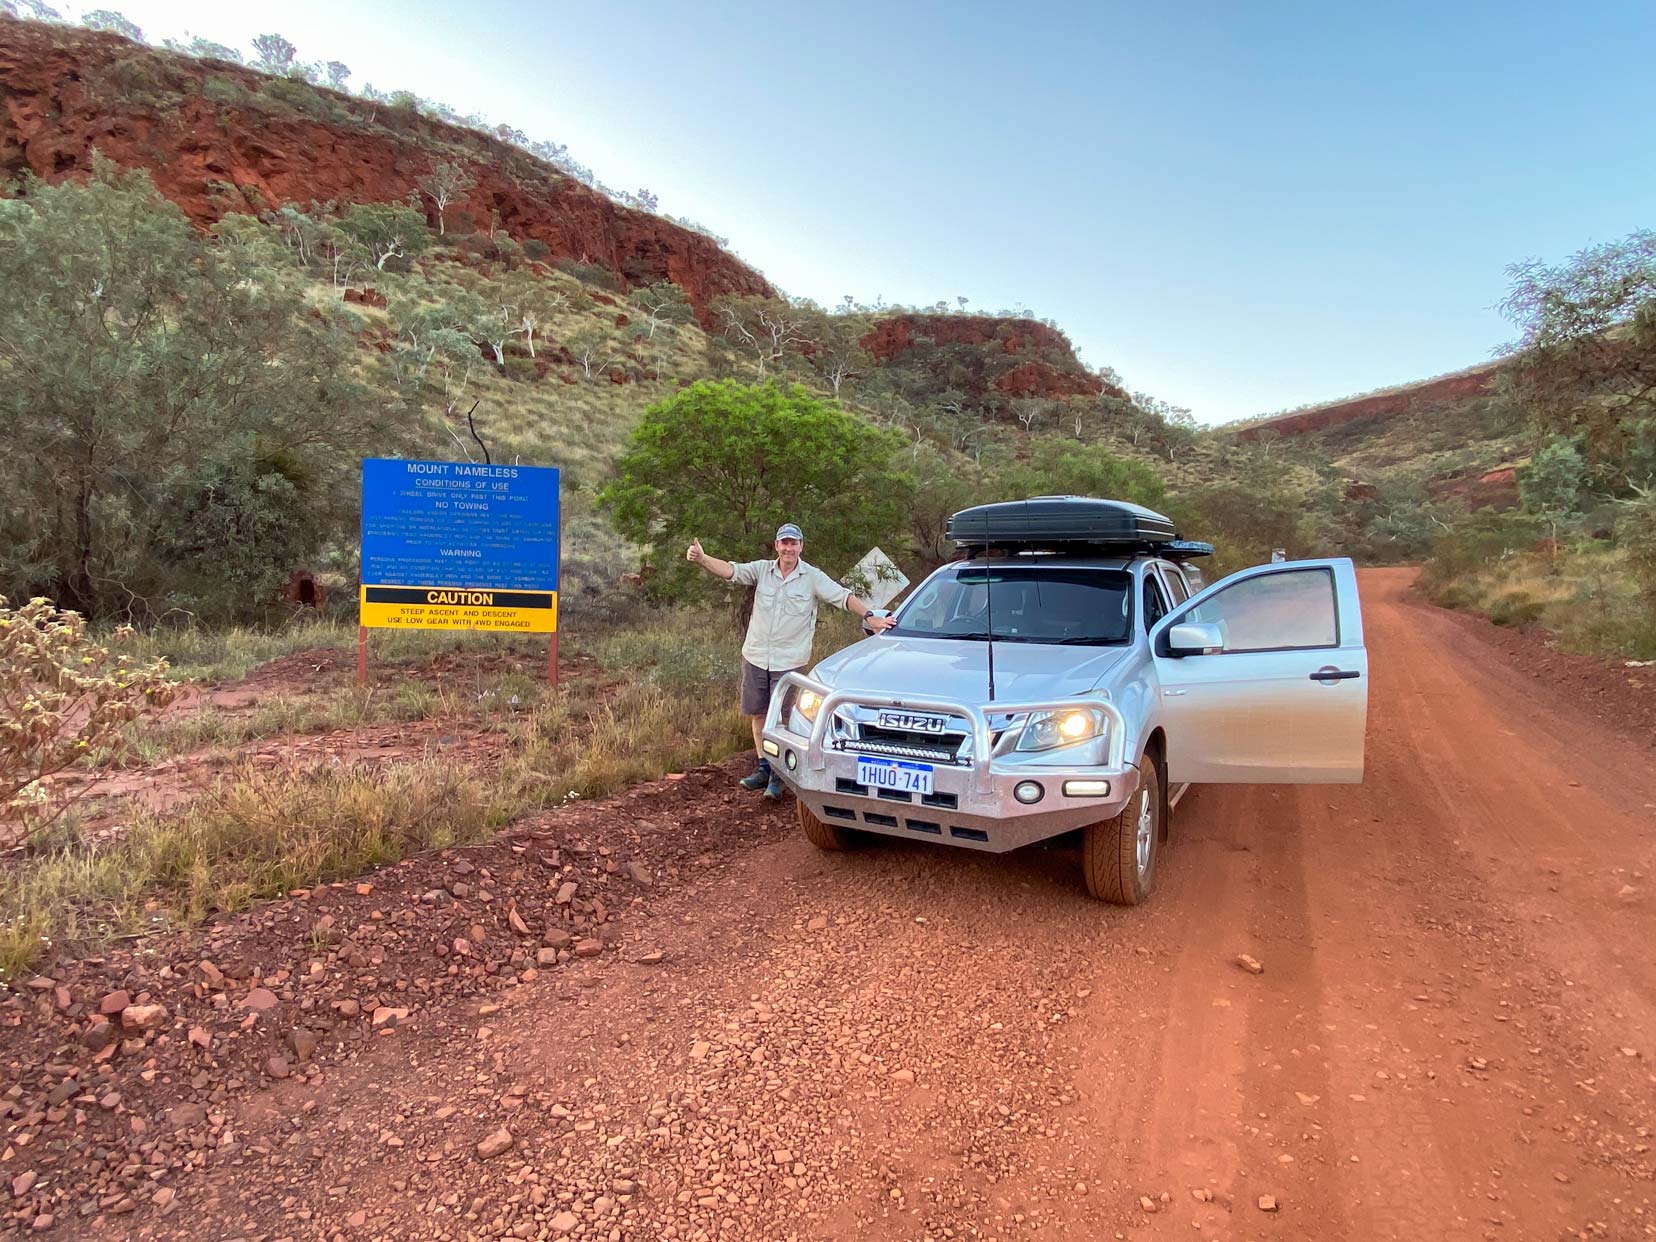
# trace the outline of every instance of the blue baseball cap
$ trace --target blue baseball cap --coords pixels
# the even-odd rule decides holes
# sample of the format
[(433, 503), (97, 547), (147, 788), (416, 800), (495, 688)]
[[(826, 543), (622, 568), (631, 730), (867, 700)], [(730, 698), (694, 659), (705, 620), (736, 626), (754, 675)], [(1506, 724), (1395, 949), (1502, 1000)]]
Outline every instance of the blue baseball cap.
[(799, 526), (791, 522), (780, 525), (775, 536), (775, 540), (792, 539), (803, 541), (802, 531)]

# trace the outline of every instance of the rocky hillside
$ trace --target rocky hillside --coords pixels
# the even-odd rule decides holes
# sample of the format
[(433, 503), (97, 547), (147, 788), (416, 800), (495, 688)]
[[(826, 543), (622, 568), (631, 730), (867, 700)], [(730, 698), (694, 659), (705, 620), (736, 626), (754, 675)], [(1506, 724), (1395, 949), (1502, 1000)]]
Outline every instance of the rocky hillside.
[(464, 212), (481, 228), (492, 221), (518, 240), (542, 243), (552, 257), (605, 266), (634, 287), (670, 279), (703, 311), (722, 294), (775, 296), (764, 277), (720, 248), (714, 240), (649, 213), (625, 208), (510, 144), (396, 108), (218, 61), (205, 61), (137, 45), (118, 36), (53, 25), (0, 20), (0, 182), (28, 172), (53, 181), (85, 172), (94, 149), (123, 167), (148, 169), (158, 187), (200, 225), (232, 212), (262, 212), (289, 202), (401, 202), (440, 160), (464, 166), (477, 184), (447, 210), (451, 218)]
[(1357, 422), (1379, 422), (1407, 414), (1423, 412), (1489, 396), (1502, 364), (1497, 362), (1476, 366), (1432, 379), (1307, 408), (1253, 423), (1239, 430), (1239, 439), (1254, 440), (1268, 434), (1290, 437), (1319, 432)]
[(918, 365), (930, 373), (940, 389), (955, 385), (978, 397), (991, 393), (1003, 397), (1127, 396), (1123, 391), (1108, 385), (1079, 362), (1068, 339), (1058, 330), (1035, 320), (938, 314), (900, 313), (880, 320), (860, 343), (879, 365)]

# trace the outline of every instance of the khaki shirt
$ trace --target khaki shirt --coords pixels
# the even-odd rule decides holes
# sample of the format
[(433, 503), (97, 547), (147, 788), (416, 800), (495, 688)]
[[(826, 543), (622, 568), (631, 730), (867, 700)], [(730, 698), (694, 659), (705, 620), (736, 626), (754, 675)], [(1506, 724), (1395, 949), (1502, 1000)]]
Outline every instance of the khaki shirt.
[(754, 605), (742, 652), (745, 661), (769, 672), (802, 668), (809, 660), (816, 622), (818, 601), (846, 608), (851, 592), (819, 569), (801, 560), (793, 573), (784, 578), (775, 560), (759, 560), (735, 564), (731, 584), (755, 587)]

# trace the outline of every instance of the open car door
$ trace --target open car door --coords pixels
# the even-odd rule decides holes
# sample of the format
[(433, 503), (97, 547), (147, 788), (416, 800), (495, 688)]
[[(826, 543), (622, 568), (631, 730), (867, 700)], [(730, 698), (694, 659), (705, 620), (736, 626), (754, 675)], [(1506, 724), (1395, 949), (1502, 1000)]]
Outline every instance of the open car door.
[(1166, 729), (1168, 778), (1173, 783), (1355, 783), (1363, 778), (1368, 668), (1355, 571), (1349, 558), (1276, 563), (1241, 571), (1203, 590), (1159, 622), (1149, 637)]

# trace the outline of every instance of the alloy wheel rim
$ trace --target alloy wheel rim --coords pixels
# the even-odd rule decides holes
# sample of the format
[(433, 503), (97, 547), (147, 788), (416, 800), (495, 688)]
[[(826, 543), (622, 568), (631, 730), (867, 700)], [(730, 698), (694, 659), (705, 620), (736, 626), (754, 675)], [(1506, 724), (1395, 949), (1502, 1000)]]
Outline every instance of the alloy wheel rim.
[(1141, 878), (1148, 872), (1154, 836), (1154, 821), (1152, 805), (1148, 789), (1140, 794), (1141, 806), (1137, 821), (1136, 838), (1137, 870)]

